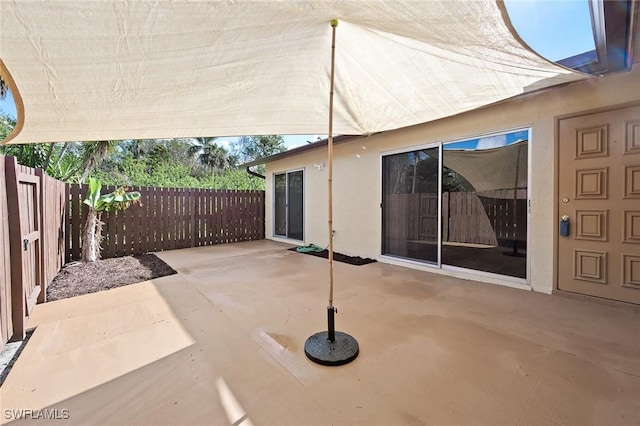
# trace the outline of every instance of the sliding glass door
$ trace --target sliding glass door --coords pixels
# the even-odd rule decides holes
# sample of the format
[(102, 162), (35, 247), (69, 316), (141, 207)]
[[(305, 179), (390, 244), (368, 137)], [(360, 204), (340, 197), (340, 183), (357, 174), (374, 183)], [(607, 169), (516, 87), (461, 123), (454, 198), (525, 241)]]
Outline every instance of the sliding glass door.
[(443, 165), (442, 204), (443, 223), (442, 242), (442, 264), (521, 278), (526, 278), (528, 164), (528, 130), (469, 140), (443, 145), (442, 161)]
[(460, 141), (408, 152), (386, 155), (382, 159), (382, 254), (443, 266), (449, 266), (526, 279), (526, 260), (528, 225), (528, 154), (529, 130), (524, 130)]
[(274, 235), (297, 240), (304, 241), (304, 174), (303, 170), (298, 170), (284, 173), (274, 174)]
[(384, 156), (382, 163), (382, 182), (383, 188), (382, 201), (383, 229), (382, 250), (383, 254), (433, 263), (438, 263), (438, 216), (439, 148), (435, 147), (403, 153)]

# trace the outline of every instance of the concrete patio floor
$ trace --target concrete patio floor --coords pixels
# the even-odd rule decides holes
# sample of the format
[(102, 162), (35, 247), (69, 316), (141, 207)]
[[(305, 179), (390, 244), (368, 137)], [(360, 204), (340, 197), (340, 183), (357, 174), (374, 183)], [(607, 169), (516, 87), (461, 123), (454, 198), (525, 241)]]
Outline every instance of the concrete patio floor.
[(179, 274), (104, 292), (38, 305), (28, 325), (37, 328), (0, 390), (3, 422), (8, 423), (23, 410), (33, 410), (31, 415), (69, 417), (55, 424), (350, 425), (459, 425), (478, 424), (538, 425), (561, 424), (638, 425), (640, 421), (640, 308), (586, 299), (544, 295), (487, 284), (481, 284), (379, 263), (362, 266), (335, 263), (337, 328), (357, 338), (362, 353), (353, 363), (339, 367), (325, 367), (311, 363), (303, 354), (306, 337), (326, 328), (327, 260), (285, 250), (290, 246), (265, 240), (157, 253)]

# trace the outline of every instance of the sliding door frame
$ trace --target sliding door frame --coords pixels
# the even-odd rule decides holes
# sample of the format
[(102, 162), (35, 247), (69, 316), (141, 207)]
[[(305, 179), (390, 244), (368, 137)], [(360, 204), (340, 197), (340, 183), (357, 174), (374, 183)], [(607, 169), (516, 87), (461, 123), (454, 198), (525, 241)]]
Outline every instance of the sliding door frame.
[[(532, 155), (531, 157), (533, 130), (531, 126), (523, 126), (489, 133), (479, 134), (457, 139), (447, 140), (384, 151), (380, 151), (379, 169), (380, 207), (380, 258), (392, 261), (397, 261), (422, 268), (449, 272), (453, 275), (463, 276), (468, 275), (484, 278), (487, 282), (492, 282), (521, 288), (530, 287), (531, 279), (531, 236), (532, 232), (531, 213)], [(476, 139), (502, 135), (526, 130), (528, 134), (527, 155), (527, 186), (526, 213), (527, 229), (526, 234), (527, 242), (526, 265), (526, 278), (522, 278), (444, 264), (442, 262), (442, 226), (443, 222), (442, 209), (443, 150), (445, 145)], [(437, 262), (435, 263), (383, 253), (384, 241), (384, 232), (383, 198), (384, 186), (383, 165), (384, 157), (391, 155), (407, 153), (424, 149), (437, 148), (439, 149), (438, 188), (438, 227)]]
[(419, 145), (407, 148), (403, 148), (386, 151), (380, 153), (379, 168), (379, 174), (380, 178), (379, 182), (380, 192), (380, 222), (381, 226), (380, 243), (380, 257), (386, 258), (414, 264), (431, 268), (441, 269), (441, 251), (442, 229), (442, 213), (441, 192), (440, 188), (442, 184), (442, 170), (440, 157), (438, 160), (439, 165), (438, 170), (438, 197), (437, 220), (437, 257), (436, 262), (423, 261), (392, 254), (386, 254), (382, 253), (384, 245), (384, 235), (383, 230), (384, 224), (383, 205), (384, 201), (383, 168), (384, 157), (398, 154), (402, 154), (417, 151), (437, 148), (439, 158), (442, 154), (442, 143), (437, 142)]
[[(305, 168), (298, 168), (296, 169), (288, 170), (280, 172), (274, 172), (272, 177), (273, 181), (273, 218), (272, 222), (273, 230), (273, 237), (282, 238), (298, 241), (304, 241), (305, 229), (305, 195), (306, 191), (305, 189), (306, 183), (305, 172)], [(301, 201), (302, 217), (302, 239), (299, 239), (290, 237), (290, 225), (289, 221), (290, 211), (290, 201), (289, 184), (290, 174), (297, 172), (302, 172), (302, 197)], [(276, 178), (281, 175), (285, 175), (285, 209), (284, 213), (285, 219), (285, 235), (279, 234), (277, 232), (277, 217), (276, 188)]]

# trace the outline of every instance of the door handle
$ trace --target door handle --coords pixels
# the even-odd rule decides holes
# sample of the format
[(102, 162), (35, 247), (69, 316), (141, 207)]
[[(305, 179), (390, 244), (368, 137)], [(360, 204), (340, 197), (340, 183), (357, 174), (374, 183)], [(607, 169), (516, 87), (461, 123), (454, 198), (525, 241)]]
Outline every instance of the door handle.
[(570, 219), (568, 215), (563, 215), (560, 222), (559, 230), (560, 236), (567, 237), (570, 235)]
[(28, 250), (29, 240), (30, 239), (23, 239), (23, 251), (27, 251)]

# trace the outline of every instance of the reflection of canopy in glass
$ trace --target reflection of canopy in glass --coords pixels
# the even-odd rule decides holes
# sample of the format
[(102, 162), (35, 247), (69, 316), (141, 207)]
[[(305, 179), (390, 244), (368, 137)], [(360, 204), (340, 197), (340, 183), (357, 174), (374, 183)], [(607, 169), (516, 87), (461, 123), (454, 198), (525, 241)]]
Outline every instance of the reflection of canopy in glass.
[(482, 150), (463, 150), (447, 149), (443, 150), (443, 165), (464, 177), (474, 188), (476, 192), (503, 189), (523, 188), (527, 187), (528, 166), (528, 141), (525, 140), (501, 147)]

